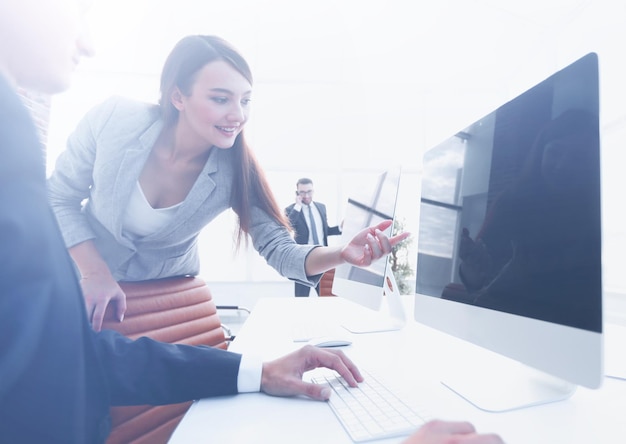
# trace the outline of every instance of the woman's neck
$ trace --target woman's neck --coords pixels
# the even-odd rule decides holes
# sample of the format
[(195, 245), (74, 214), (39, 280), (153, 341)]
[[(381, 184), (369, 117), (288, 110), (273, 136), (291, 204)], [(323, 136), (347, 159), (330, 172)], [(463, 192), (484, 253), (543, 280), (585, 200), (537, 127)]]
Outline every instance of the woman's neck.
[(199, 162), (204, 164), (213, 146), (208, 146), (205, 141), (198, 140), (198, 138), (189, 137), (187, 132), (177, 124), (163, 130), (155, 145), (161, 156), (166, 157), (173, 163), (194, 163)]

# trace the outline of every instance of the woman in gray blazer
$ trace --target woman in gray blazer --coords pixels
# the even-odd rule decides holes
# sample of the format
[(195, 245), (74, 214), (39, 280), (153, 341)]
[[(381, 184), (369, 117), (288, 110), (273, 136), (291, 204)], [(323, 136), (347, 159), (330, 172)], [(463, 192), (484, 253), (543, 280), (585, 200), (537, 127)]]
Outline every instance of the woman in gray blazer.
[(88, 312), (94, 328), (99, 331), (107, 304), (115, 301), (117, 317), (122, 321), (126, 306), (124, 293), (116, 282), (122, 280), (134, 281), (183, 275), (196, 275), (199, 271), (197, 240), (201, 229), (226, 209), (232, 208), (239, 217), (238, 244), (250, 236), (255, 248), (280, 274), (298, 282), (315, 287), (324, 272), (344, 262), (363, 267), (389, 253), (394, 245), (406, 237), (408, 232), (389, 239), (383, 232), (391, 220), (361, 232), (347, 245), (335, 247), (299, 245), (294, 242), (289, 224), (277, 203), (261, 168), (245, 140), (243, 129), (248, 119), (252, 89), (252, 76), (247, 62), (232, 46), (218, 37), (193, 35), (183, 38), (168, 56), (161, 75), (161, 96), (159, 105), (140, 103), (116, 97), (109, 99), (87, 113), (69, 139), (66, 151), (62, 153), (48, 182), (49, 196), (67, 246), (80, 274)]

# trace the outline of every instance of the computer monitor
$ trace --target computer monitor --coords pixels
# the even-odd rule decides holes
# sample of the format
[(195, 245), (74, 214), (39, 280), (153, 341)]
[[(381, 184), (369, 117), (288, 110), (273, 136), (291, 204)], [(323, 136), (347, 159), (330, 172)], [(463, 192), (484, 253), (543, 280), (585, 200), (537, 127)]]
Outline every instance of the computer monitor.
[[(472, 362), (463, 362), (441, 381), (480, 409), (500, 411), (568, 398), (578, 385), (593, 388), (599, 387), (603, 378), (602, 286), (598, 58), (595, 53), (589, 53), (428, 151), (423, 156), (415, 306), (414, 316), (417, 321), (472, 343), (467, 347), (483, 353), (473, 373), (468, 369)], [(510, 383), (511, 368), (515, 368), (516, 379)], [(520, 399), (508, 389), (520, 389)]]
[[(401, 329), (405, 323), (405, 317), (400, 300), (398, 288), (386, 256), (363, 268), (345, 264), (336, 267), (332, 289), (333, 294), (366, 307), (370, 316), (359, 315), (344, 322), (343, 326), (353, 333), (368, 333)], [(366, 228), (387, 220), (394, 220), (398, 192), (400, 181), (400, 168), (373, 173), (364, 180), (358, 181), (350, 192), (346, 204), (341, 237), (342, 243), (347, 243), (359, 232)], [(388, 300), (388, 313), (380, 313), (384, 295)], [(392, 226), (385, 231), (389, 237), (392, 231)]]

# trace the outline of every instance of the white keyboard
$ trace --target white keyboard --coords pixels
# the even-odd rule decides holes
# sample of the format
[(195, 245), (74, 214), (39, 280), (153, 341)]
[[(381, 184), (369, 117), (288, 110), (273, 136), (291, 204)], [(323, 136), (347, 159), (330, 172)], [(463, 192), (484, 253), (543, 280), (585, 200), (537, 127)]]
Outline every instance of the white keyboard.
[(424, 411), (416, 411), (380, 382), (375, 376), (361, 370), (365, 380), (355, 388), (349, 387), (345, 380), (336, 373), (325, 369), (316, 369), (311, 381), (320, 384), (326, 383), (334, 390), (328, 402), (334, 413), (354, 442), (361, 442), (385, 438), (409, 435), (428, 420), (429, 414)]

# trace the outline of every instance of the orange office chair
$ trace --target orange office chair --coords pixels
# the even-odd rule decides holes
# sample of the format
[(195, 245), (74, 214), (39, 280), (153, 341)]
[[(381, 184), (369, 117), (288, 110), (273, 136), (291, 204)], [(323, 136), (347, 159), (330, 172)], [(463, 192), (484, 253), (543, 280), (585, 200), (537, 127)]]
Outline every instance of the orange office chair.
[(337, 296), (332, 293), (332, 289), (335, 272), (334, 268), (325, 272), (322, 277), (320, 281), (320, 292), (319, 296)]
[[(103, 328), (115, 330), (133, 339), (145, 336), (164, 342), (214, 346), (224, 349), (228, 347), (229, 339), (225, 335), (207, 284), (199, 277), (178, 277), (140, 282), (119, 282), (126, 294), (127, 306), (124, 321), (120, 323), (114, 318), (113, 307), (109, 305), (105, 317)], [(111, 408), (112, 430), (106, 444), (165, 444), (190, 406), (192, 401), (178, 404), (158, 406), (123, 406)]]

